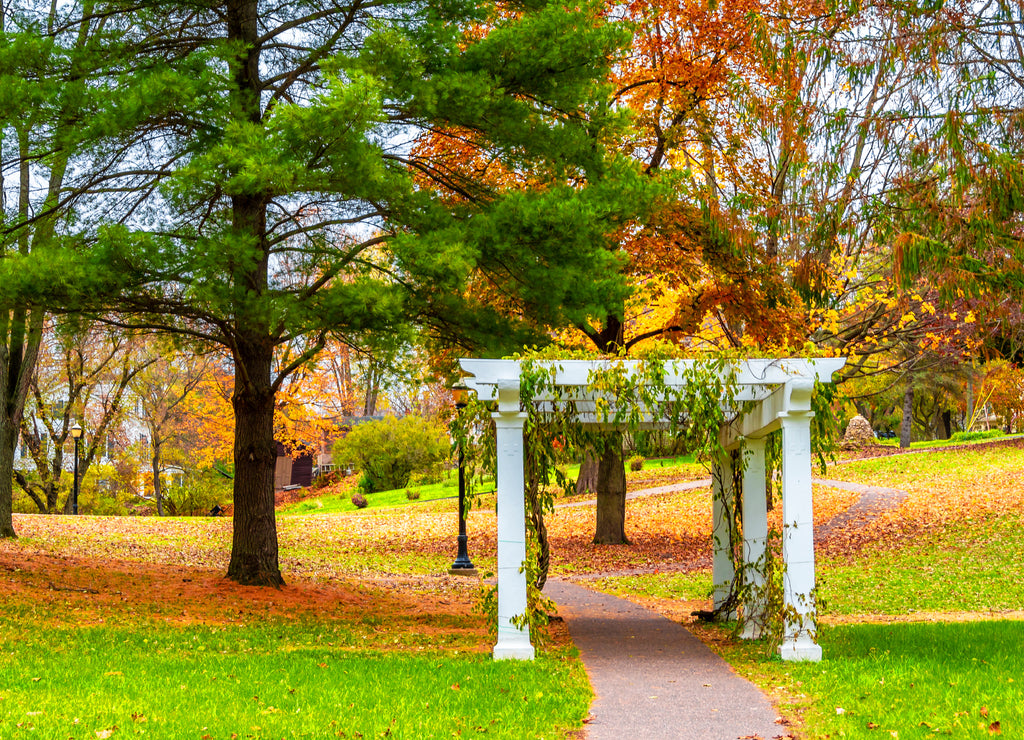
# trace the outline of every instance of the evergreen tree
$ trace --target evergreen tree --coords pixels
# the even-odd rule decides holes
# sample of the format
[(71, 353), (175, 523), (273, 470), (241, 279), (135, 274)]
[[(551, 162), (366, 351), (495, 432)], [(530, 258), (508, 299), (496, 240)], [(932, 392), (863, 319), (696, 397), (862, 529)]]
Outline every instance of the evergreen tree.
[[(393, 2), (265, 2), (232, 0), (215, 4), (159, 2), (134, 11), (123, 40), (135, 46), (145, 74), (127, 68), (108, 117), (111, 132), (131, 121), (133, 134), (110, 137), (123, 153), (119, 175), (109, 175), (108, 188), (146, 192), (147, 199), (130, 207), (97, 198), (119, 223), (88, 232), (67, 250), (6, 261), (0, 268), (0, 293), (7, 305), (45, 303), (65, 310), (104, 311), (115, 324), (172, 332), (225, 347), (233, 358), (235, 431), (234, 534), (228, 577), (248, 584), (280, 584), (273, 492), (275, 395), (288, 375), (318, 353), (328, 333), (394, 332), (415, 321), (453, 337), (468, 336), (498, 353), (527, 338), (537, 316), (578, 320), (622, 298), (624, 290), (604, 238), (632, 197), (629, 174), (600, 145), (618, 119), (603, 102), (607, 62), (624, 41), (623, 31), (600, 21), (594, 7), (567, 8), (557, 3)], [(458, 180), (443, 162), (414, 146), (426, 132), (440, 128), (471, 131), (475, 145), (508, 171), (531, 173), (529, 190)], [(518, 305), (518, 315), (507, 316), (464, 289), (470, 279), (485, 282)], [(275, 363), (275, 348), (289, 345), (289, 361)]]

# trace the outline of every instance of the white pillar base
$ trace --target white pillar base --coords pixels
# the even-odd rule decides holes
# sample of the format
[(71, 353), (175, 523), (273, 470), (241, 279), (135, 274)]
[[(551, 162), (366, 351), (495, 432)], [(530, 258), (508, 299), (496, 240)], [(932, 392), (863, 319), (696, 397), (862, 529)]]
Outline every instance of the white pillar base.
[(498, 643), (494, 646), (492, 654), (494, 660), (500, 660), (509, 659), (516, 660), (535, 660), (535, 649), (528, 641), (524, 644), (504, 644), (499, 637)]
[(786, 638), (780, 646), (779, 651), (781, 659), (787, 661), (802, 661), (819, 662), (822, 658), (822, 647), (815, 643), (809, 634), (803, 633), (793, 638)]

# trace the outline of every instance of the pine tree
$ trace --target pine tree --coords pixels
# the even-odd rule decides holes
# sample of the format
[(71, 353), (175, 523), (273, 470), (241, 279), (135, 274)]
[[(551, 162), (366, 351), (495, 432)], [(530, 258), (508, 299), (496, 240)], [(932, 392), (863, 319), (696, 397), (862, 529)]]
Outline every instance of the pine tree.
[[(527, 335), (525, 316), (585, 315), (624, 293), (605, 237), (631, 193), (599, 141), (617, 119), (602, 101), (607, 61), (624, 40), (623, 32), (600, 21), (592, 7), (566, 9), (559, 4), (377, 3), (264, 2), (233, 0), (212, 6), (165, 2), (135, 11), (125, 39), (136, 45), (147, 75), (135, 74), (110, 113), (111, 129), (120, 130), (126, 117), (148, 136), (124, 149), (122, 175), (109, 185), (151, 192), (129, 213), (46, 260), (28, 258), (3, 264), (0, 289), (9, 304), (39, 296), (62, 309), (105, 311), (115, 323), (177, 333), (227, 348), (234, 366), (234, 537), (228, 577), (247, 584), (280, 584), (273, 492), (275, 395), (285, 379), (322, 349), (328, 333), (391, 332), (412, 321), (455, 336), (473, 334), (498, 352)], [(511, 169), (534, 173), (531, 190), (452, 181), (442, 164), (415, 153), (414, 141), (436, 127), (472, 130), (480, 148)], [(466, 299), (470, 277), (487, 281), (520, 306), (518, 319)], [(455, 204), (445, 193), (454, 186), (471, 195)], [(276, 362), (275, 349), (288, 344), (288, 362)]]

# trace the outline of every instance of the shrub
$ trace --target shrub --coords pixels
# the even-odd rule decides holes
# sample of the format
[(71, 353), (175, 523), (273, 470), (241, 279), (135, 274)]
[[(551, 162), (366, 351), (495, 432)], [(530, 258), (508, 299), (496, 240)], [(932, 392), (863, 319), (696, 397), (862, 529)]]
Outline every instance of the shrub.
[(1004, 434), (1002, 430), (996, 429), (991, 430), (967, 431), (957, 432), (950, 436), (950, 441), (955, 442), (969, 442), (1000, 437)]
[(232, 480), (211, 468), (186, 477), (177, 485), (167, 486), (164, 490), (164, 512), (172, 516), (206, 516), (217, 505), (223, 506), (233, 501)]
[(356, 492), (351, 498), (352, 504), (358, 508), (365, 508), (369, 503), (363, 494)]
[(311, 489), (316, 490), (323, 489), (341, 481), (343, 477), (341, 470), (333, 470), (318, 475), (314, 478), (310, 486)]
[(359, 485), (365, 495), (378, 491), (404, 488), (408, 485), (413, 472), (428, 470), (449, 455), (449, 444), (444, 427), (415, 416), (406, 416), (400, 419), (392, 417), (356, 425), (346, 436), (336, 442), (333, 450), (334, 464), (341, 465), (351, 462), (361, 470), (363, 475)]
[(411, 489), (407, 489), (405, 493), (408, 500), (412, 501), (420, 499), (420, 494), (419, 490), (415, 491)]
[(641, 471), (643, 468), (645, 460), (642, 456), (637, 455), (629, 458), (629, 467), (632, 472)]

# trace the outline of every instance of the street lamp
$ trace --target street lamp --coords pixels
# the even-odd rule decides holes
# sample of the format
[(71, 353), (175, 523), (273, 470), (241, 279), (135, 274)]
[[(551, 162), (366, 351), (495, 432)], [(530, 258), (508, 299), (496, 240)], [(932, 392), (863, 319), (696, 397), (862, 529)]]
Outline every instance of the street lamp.
[[(477, 570), (469, 558), (467, 550), (467, 540), (465, 506), (465, 461), (463, 445), (460, 439), (458, 451), (459, 495), (459, 528), (457, 557), (448, 572), (452, 575), (477, 575)], [(468, 388), (463, 385), (453, 387), (455, 398), (455, 407), (458, 413), (468, 405)]]
[(74, 463), (73, 482), (72, 513), (78, 515), (79, 477), (79, 447), (83, 432), (82, 427), (76, 422), (70, 431), (74, 441)]

